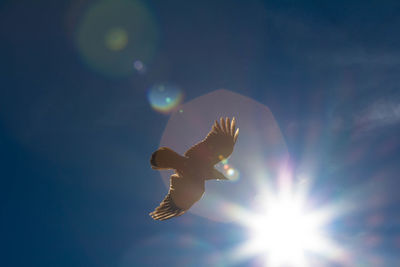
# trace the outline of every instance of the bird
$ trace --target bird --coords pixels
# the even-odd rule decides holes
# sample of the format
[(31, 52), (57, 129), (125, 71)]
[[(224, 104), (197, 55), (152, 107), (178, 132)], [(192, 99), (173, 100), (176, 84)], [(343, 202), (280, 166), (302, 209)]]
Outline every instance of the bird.
[(232, 153), (239, 134), (239, 127), (235, 131), (236, 125), (236, 120), (234, 116), (231, 121), (227, 116), (224, 120), (221, 116), (219, 124), (216, 120), (208, 134), (204, 139), (187, 150), (183, 156), (174, 151), (168, 147), (161, 147), (151, 154), (150, 162), (152, 169), (159, 170), (164, 170), (173, 169), (174, 173), (170, 177), (170, 184), (168, 193), (159, 205), (154, 211), (148, 214), (154, 219), (161, 221), (173, 218), (183, 214), (192, 207), (192, 205), (201, 199), (205, 191), (205, 180), (230, 180), (214, 167), (216, 164), (228, 158)]

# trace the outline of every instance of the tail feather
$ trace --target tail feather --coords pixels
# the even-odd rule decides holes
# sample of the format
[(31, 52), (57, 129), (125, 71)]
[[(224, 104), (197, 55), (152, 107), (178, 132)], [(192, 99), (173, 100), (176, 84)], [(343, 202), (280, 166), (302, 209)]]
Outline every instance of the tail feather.
[(177, 153), (171, 149), (167, 147), (161, 147), (152, 154), (150, 161), (151, 167), (154, 169), (159, 169), (157, 170), (166, 169), (182, 169), (185, 159), (186, 158), (182, 156)]

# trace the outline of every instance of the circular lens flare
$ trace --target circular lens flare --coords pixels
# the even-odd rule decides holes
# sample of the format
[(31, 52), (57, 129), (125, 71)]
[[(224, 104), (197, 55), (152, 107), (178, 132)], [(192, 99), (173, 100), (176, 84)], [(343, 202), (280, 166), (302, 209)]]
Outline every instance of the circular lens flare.
[(170, 84), (156, 84), (149, 90), (148, 97), (151, 107), (155, 110), (162, 113), (168, 113), (175, 110), (176, 106), (181, 102), (183, 98), (183, 94), (181, 90), (177, 87)]
[(75, 33), (75, 40), (77, 48), (84, 63), (94, 71), (113, 77), (121, 77), (130, 75), (132, 72), (132, 64), (135, 60), (140, 59), (142, 63), (147, 65), (155, 56), (159, 37), (157, 24), (150, 8), (143, 2), (139, 0), (101, 0), (95, 1), (87, 8), (76, 26)]
[(239, 180), (240, 176), (239, 171), (233, 168), (228, 168), (226, 171), (227, 176), (230, 181), (234, 181), (235, 182)]
[[(272, 176), (277, 170), (274, 163), (284, 161), (288, 154), (281, 132), (272, 114), (268, 108), (252, 99), (226, 90), (218, 90), (199, 97), (179, 106), (169, 119), (159, 145), (169, 147), (178, 153), (183, 154), (192, 146), (204, 139), (210, 131), (213, 122), (221, 117), (235, 117), (237, 122), (236, 127), (241, 129), (232, 154), (227, 159), (222, 155), (218, 158), (221, 162), (214, 167), (225, 176), (228, 181), (206, 181), (206, 195), (191, 208), (189, 212), (214, 220), (226, 222), (240, 221), (243, 217), (241, 211), (253, 202), (255, 188), (259, 188), (269, 180), (264, 176), (259, 178), (256, 174), (259, 170), (268, 169)], [(167, 187), (169, 187), (169, 179), (172, 172), (160, 171), (161, 175)], [(165, 96), (159, 98), (162, 104), (166, 104)], [(162, 95), (160, 91), (156, 95)]]
[(113, 51), (117, 51), (121, 50), (125, 48), (128, 42), (128, 35), (126, 31), (124, 29), (120, 28), (114, 28), (112, 29), (106, 33), (105, 37), (105, 41), (106, 45), (109, 49)]
[(144, 74), (146, 72), (146, 68), (142, 61), (138, 60), (134, 61), (133, 65), (135, 70), (140, 74)]

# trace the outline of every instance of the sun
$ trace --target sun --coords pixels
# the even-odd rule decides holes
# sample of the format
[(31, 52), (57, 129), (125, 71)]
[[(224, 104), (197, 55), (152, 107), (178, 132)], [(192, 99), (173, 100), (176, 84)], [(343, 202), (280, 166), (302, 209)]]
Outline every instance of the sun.
[(247, 225), (249, 229), (251, 239), (249, 244), (254, 252), (259, 253), (265, 253), (268, 262), (268, 266), (279, 266), (283, 265), (296, 266), (307, 266), (307, 260), (306, 253), (318, 251), (324, 243), (323, 220), (320, 220), (317, 215), (307, 211), (300, 200), (289, 196), (279, 196), (272, 199), (270, 198), (264, 213), (254, 215)]
[(316, 266), (312, 263), (316, 255), (325, 258), (334, 258), (342, 253), (340, 247), (331, 239), (327, 233), (327, 226), (334, 216), (332, 210), (328, 208), (312, 209), (307, 204), (307, 198), (304, 191), (291, 191), (289, 186), (284, 186), (281, 190), (275, 191), (263, 192), (264, 199), (259, 199), (260, 204), (258, 209), (247, 214), (241, 222), (248, 231), (248, 240), (240, 248), (237, 252), (244, 257), (262, 256), (265, 261), (265, 266), (272, 267), (286, 266), (301, 267)]

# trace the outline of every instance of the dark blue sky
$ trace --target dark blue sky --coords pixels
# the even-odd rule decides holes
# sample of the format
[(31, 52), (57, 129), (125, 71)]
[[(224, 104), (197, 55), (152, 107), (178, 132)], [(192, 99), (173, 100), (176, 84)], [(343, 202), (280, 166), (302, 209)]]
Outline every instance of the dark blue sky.
[(167, 192), (158, 173), (150, 168), (149, 157), (160, 143), (169, 115), (157, 111), (149, 104), (148, 91), (160, 84), (174, 85), (184, 93), (183, 103), (222, 88), (256, 100), (271, 111), (286, 143), (294, 176), (302, 172), (303, 165), (312, 166), (313, 183), (311, 191), (316, 206), (331, 203), (358, 208), (330, 222), (330, 234), (345, 245), (348, 256), (344, 259), (321, 258), (326, 266), (399, 266), (400, 238), (399, 182), (400, 160), (400, 3), (396, 1), (134, 1), (127, 0), (109, 1), (80, 0), (61, 1), (3, 1), (0, 5), (0, 92), (1, 240), (0, 266), (250, 266), (260, 266), (259, 256), (234, 262), (227, 251), (246, 240), (245, 229), (234, 223), (221, 223), (188, 213), (179, 218), (162, 223), (153, 221), (148, 215)]

